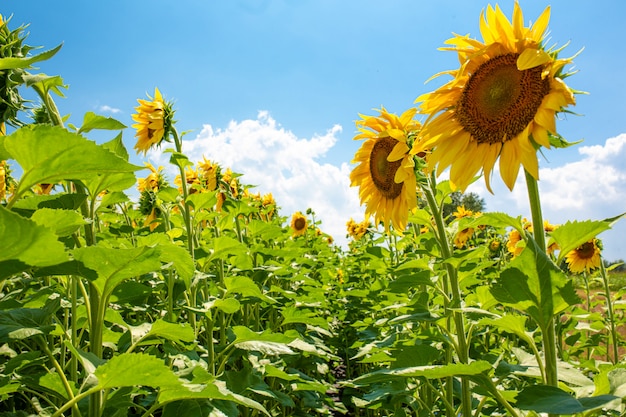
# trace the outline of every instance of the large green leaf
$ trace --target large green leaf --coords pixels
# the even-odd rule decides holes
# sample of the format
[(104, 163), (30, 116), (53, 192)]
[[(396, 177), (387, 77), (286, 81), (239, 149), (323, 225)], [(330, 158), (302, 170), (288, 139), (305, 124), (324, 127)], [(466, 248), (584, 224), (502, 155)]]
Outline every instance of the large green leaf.
[(13, 260), (18, 260), (26, 264), (33, 266), (48, 266), (58, 264), (68, 260), (67, 254), (62, 243), (58, 241), (56, 236), (53, 231), (29, 219), (24, 218), (0, 206), (0, 240), (3, 248), (0, 252), (0, 261)]
[(523, 410), (531, 410), (542, 413), (559, 414), (574, 414), (598, 408), (609, 402), (621, 398), (613, 395), (603, 395), (592, 397), (576, 398), (568, 393), (556, 387), (541, 385), (532, 385), (525, 388), (518, 394), (517, 399), (516, 406)]
[(152, 337), (161, 337), (179, 343), (189, 343), (194, 341), (195, 337), (193, 329), (189, 326), (182, 323), (170, 323), (160, 319), (159, 319), (152, 323), (150, 329), (145, 338)]
[(580, 300), (576, 293), (572, 282), (552, 261), (543, 251), (539, 250), (534, 240), (530, 237), (526, 248), (519, 256), (512, 260), (508, 268), (502, 271), (498, 280), (490, 289), (493, 296), (500, 302), (530, 315), (542, 329), (545, 329), (551, 318), (571, 305), (578, 303)]
[(13, 159), (19, 163), (23, 170), (23, 174), (15, 192), (18, 196), (38, 183), (54, 183), (65, 180), (79, 180), (85, 182), (88, 187), (93, 194), (103, 190), (93, 190), (93, 184), (101, 184), (98, 188), (102, 188), (103, 177), (113, 174), (125, 174), (123, 183), (127, 183), (131, 175), (134, 179), (133, 172), (143, 168), (131, 164), (110, 151), (79, 135), (55, 126), (41, 125), (31, 125), (19, 129), (5, 139), (4, 146)]
[(111, 294), (115, 287), (126, 279), (159, 270), (161, 266), (160, 255), (158, 248), (142, 247), (127, 249), (108, 248), (92, 246), (74, 249), (73, 256), (88, 268), (97, 272), (98, 278), (92, 282), (102, 297), (107, 297)]
[(517, 336), (530, 345), (534, 345), (534, 341), (532, 337), (532, 333), (526, 331), (526, 323), (527, 317), (511, 313), (498, 318), (482, 318), (478, 323), (479, 325), (488, 326), (492, 326), (502, 331), (513, 334)]
[(272, 304), (276, 302), (274, 299), (264, 294), (256, 283), (250, 278), (246, 276), (233, 276), (224, 278), (227, 291), (226, 295), (233, 294), (240, 294), (245, 297), (257, 298)]
[(353, 382), (357, 385), (367, 385), (382, 382), (388, 382), (395, 379), (401, 379), (417, 377), (424, 377), (430, 379), (437, 379), (456, 376), (469, 376), (481, 374), (487, 372), (492, 369), (491, 363), (480, 360), (467, 364), (429, 365), (403, 368), (385, 369), (380, 370), (369, 373), (356, 378)]
[(560, 249), (559, 256), (559, 261), (563, 259), (568, 253), (595, 237), (599, 234), (611, 228), (614, 223), (624, 215), (621, 215), (613, 218), (597, 221), (588, 220), (584, 221), (570, 221), (560, 226), (551, 232), (551, 236), (558, 244)]
[(244, 350), (257, 351), (268, 355), (295, 354), (295, 351), (288, 345), (296, 339), (280, 333), (273, 333), (269, 331), (258, 333), (253, 331), (244, 326), (233, 326), (232, 330), (236, 337), (233, 343), (237, 348)]
[(170, 368), (166, 366), (162, 360), (150, 355), (139, 353), (122, 353), (112, 358), (104, 364), (97, 367), (94, 373), (98, 380), (97, 386), (101, 389), (107, 389), (119, 387), (139, 386), (164, 387), (179, 386), (180, 384), (177, 377)]

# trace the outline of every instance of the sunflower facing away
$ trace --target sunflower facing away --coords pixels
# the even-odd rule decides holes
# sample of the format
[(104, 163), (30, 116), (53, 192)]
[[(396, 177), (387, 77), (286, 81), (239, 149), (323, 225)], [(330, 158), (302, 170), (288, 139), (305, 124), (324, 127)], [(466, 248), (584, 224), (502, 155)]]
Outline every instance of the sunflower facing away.
[(290, 226), (292, 230), (292, 235), (295, 239), (295, 237), (302, 236), (306, 234), (307, 226), (307, 219), (302, 213), (298, 211), (292, 215), (291, 223)]
[(168, 120), (171, 116), (171, 112), (168, 105), (164, 102), (161, 94), (157, 87), (155, 90), (155, 94), (153, 99), (149, 100), (138, 99), (139, 105), (135, 109), (137, 113), (132, 115), (132, 118), (136, 123), (131, 126), (137, 129), (136, 136), (137, 142), (134, 148), (137, 153), (141, 152), (145, 153), (154, 146), (159, 144), (165, 135)]
[(569, 270), (573, 273), (589, 272), (594, 269), (600, 267), (601, 255), (600, 257), (602, 246), (598, 239), (594, 238), (568, 253), (565, 259), (568, 265)]
[(410, 154), (410, 136), (418, 132), (421, 126), (419, 122), (413, 119), (416, 113), (416, 108), (408, 109), (399, 117), (381, 108), (378, 116), (361, 116), (362, 120), (357, 121), (357, 127), (360, 133), (355, 136), (355, 140), (366, 139), (352, 161), (358, 164), (350, 174), (351, 186), (359, 186), (360, 204), (366, 204), (365, 218), (374, 215), (376, 225), (382, 220), (387, 231), (390, 225), (400, 232), (406, 228), (409, 212), (417, 206), (415, 166), (413, 158)]
[(436, 74), (449, 74), (454, 78), (439, 89), (416, 98), (420, 104), (420, 112), (429, 115), (422, 130), (423, 139), (415, 144), (411, 153), (415, 154), (429, 148), (435, 148), (429, 158), (429, 169), (437, 168), (437, 176), (450, 166), (450, 180), (463, 192), (478, 172), (482, 169), (487, 187), (491, 192), (490, 178), (495, 162), (499, 157), (501, 177), (509, 189), (513, 189), (521, 164), (528, 173), (538, 180), (538, 163), (536, 149), (540, 146), (550, 148), (549, 135), (556, 135), (555, 115), (569, 105), (575, 105), (574, 93), (563, 81), (562, 67), (572, 62), (572, 58), (557, 59), (557, 50), (545, 49), (543, 42), (550, 15), (550, 7), (546, 8), (533, 25), (525, 27), (521, 7), (515, 1), (512, 22), (508, 19), (497, 5), (481, 12), (480, 29), (483, 42), (458, 34), (446, 42), (450, 46), (441, 49), (457, 52), (461, 66), (457, 69)]

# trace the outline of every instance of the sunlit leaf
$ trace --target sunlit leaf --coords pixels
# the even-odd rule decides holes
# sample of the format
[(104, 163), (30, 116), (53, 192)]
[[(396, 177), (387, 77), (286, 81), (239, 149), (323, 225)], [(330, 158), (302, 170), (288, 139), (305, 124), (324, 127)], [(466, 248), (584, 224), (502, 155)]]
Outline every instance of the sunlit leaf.
[(253, 280), (246, 276), (234, 276), (230, 277), (226, 277), (224, 280), (227, 291), (226, 295), (235, 294), (240, 294), (246, 297), (253, 297), (271, 303), (275, 303), (274, 299), (264, 294), (259, 287)]
[(502, 271), (499, 278), (491, 287), (491, 293), (498, 301), (528, 314), (544, 329), (554, 315), (568, 307), (580, 301), (574, 289), (573, 283), (552, 261), (543, 251), (539, 250), (533, 239), (529, 239), (527, 246), (520, 256), (514, 258), (506, 269)]
[(516, 335), (530, 345), (533, 345), (534, 343), (531, 333), (526, 330), (526, 316), (522, 316), (511, 313), (498, 318), (482, 318), (477, 324), (485, 326), (492, 326), (502, 331)]
[(42, 183), (54, 183), (66, 180), (82, 180), (94, 194), (112, 186), (103, 177), (114, 174), (123, 174), (120, 179), (116, 178), (113, 184), (128, 183), (130, 177), (134, 177), (133, 172), (143, 168), (131, 164), (108, 150), (77, 134), (69, 132), (59, 127), (46, 125), (30, 125), (19, 129), (7, 137), (4, 144), (6, 149), (23, 169), (23, 174), (14, 193), (20, 195), (35, 185)]
[(146, 337), (162, 337), (169, 340), (180, 343), (189, 343), (194, 341), (195, 337), (194, 331), (190, 326), (183, 323), (170, 323), (158, 318), (152, 325)]
[(0, 205), (0, 240), (3, 248), (0, 252), (0, 261), (11, 260), (18, 260), (26, 264), (33, 266), (46, 266), (58, 264), (68, 260), (68, 256), (62, 243), (58, 241), (56, 236), (52, 230), (38, 224), (32, 220), (23, 218)]
[(523, 410), (531, 410), (542, 413), (559, 414), (574, 414), (598, 408), (609, 402), (619, 398), (612, 395), (604, 395), (593, 397), (576, 398), (570, 394), (557, 387), (541, 385), (532, 385), (524, 388), (518, 395), (516, 401), (516, 406)]
[(177, 377), (170, 368), (166, 366), (162, 360), (150, 355), (139, 353), (122, 353), (113, 357), (106, 363), (97, 367), (94, 373), (98, 380), (97, 386), (102, 389), (107, 389), (119, 387), (140, 386), (160, 387), (179, 386), (180, 384)]
[(575, 249), (605, 231), (610, 229), (614, 223), (625, 215), (621, 215), (613, 218), (597, 221), (588, 220), (584, 221), (569, 221), (561, 225), (551, 232), (551, 236), (558, 244), (560, 249), (559, 256), (559, 261), (563, 259), (570, 251)]
[(58, 236), (68, 236), (75, 232), (86, 223), (85, 219), (76, 211), (44, 208), (35, 211), (31, 217), (31, 220), (42, 226), (48, 227), (50, 229)]
[(77, 133), (85, 133), (90, 131), (94, 129), (113, 130), (121, 130), (126, 128), (126, 126), (117, 120), (111, 117), (107, 117), (96, 114), (92, 112), (87, 112), (84, 116), (83, 123)]
[(147, 273), (160, 270), (161, 265), (159, 248), (142, 247), (127, 249), (121, 249), (92, 246), (75, 249), (73, 253), (74, 257), (88, 268), (97, 272), (98, 278), (92, 282), (102, 297), (108, 297), (117, 285), (127, 279)]
[(467, 364), (430, 365), (404, 368), (384, 369), (376, 371), (358, 377), (351, 382), (360, 385), (367, 385), (380, 382), (387, 382), (396, 379), (401, 379), (417, 377), (424, 377), (430, 379), (437, 379), (456, 376), (468, 376), (480, 374), (491, 370), (492, 366), (486, 361), (480, 360)]

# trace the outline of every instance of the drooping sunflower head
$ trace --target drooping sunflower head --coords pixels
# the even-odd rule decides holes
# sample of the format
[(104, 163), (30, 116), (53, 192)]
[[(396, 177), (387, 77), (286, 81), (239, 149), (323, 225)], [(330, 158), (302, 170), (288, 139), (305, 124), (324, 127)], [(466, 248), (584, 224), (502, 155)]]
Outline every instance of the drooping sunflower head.
[(469, 227), (457, 232), (457, 233), (454, 238), (454, 243), (455, 247), (460, 248), (464, 247), (469, 239), (473, 236), (474, 232), (474, 228)]
[(296, 237), (305, 235), (308, 227), (307, 218), (302, 213), (298, 211), (292, 215), (290, 226), (292, 230), (292, 237)]
[(602, 244), (598, 239), (593, 238), (570, 252), (566, 255), (565, 260), (568, 265), (568, 269), (573, 273), (589, 272), (600, 267)]
[(546, 8), (533, 25), (525, 28), (521, 7), (515, 1), (512, 22), (508, 19), (497, 5), (495, 9), (490, 6), (481, 14), (480, 23), (481, 41), (457, 34), (446, 42), (449, 46), (441, 49), (456, 51), (461, 64), (458, 69), (437, 74), (451, 74), (453, 79), (435, 91), (418, 97), (421, 112), (429, 116), (422, 130), (423, 140), (415, 144), (412, 150), (414, 154), (429, 148), (434, 148), (429, 158), (429, 169), (437, 168), (438, 175), (450, 166), (451, 183), (464, 191), (481, 169), (484, 174), (487, 188), (491, 191), (490, 176), (499, 157), (501, 177), (509, 189), (513, 189), (521, 165), (530, 174), (538, 180), (538, 163), (536, 151), (539, 146), (550, 147), (550, 136), (556, 137), (555, 114), (575, 104), (574, 93), (563, 81), (563, 69), (572, 59), (558, 59), (558, 51), (544, 48), (543, 42), (551, 8)]
[(356, 154), (352, 162), (358, 164), (350, 174), (351, 186), (358, 186), (361, 204), (366, 204), (366, 217), (373, 216), (376, 224), (382, 221), (387, 231), (392, 224), (394, 229), (401, 231), (406, 228), (409, 212), (417, 206), (417, 190), (414, 159), (409, 153), (413, 139), (422, 126), (414, 119), (416, 108), (408, 109), (399, 117), (381, 108), (378, 116), (362, 116), (356, 123), (359, 133), (353, 138), (357, 140), (365, 140)]
[(132, 118), (136, 123), (131, 126), (137, 129), (136, 136), (137, 142), (134, 148), (137, 153), (143, 152), (144, 154), (153, 147), (160, 145), (161, 141), (167, 138), (173, 122), (173, 116), (174, 112), (171, 104), (164, 101), (159, 89), (155, 88), (154, 98), (150, 98), (150, 100), (138, 99), (139, 106), (135, 108), (137, 113), (132, 115)]
[(163, 187), (167, 185), (165, 178), (162, 173), (163, 168), (164, 167), (160, 166), (156, 168), (151, 164), (146, 162), (145, 165), (150, 170), (150, 174), (145, 178), (140, 178), (138, 181), (138, 189), (141, 193), (146, 190), (157, 192)]

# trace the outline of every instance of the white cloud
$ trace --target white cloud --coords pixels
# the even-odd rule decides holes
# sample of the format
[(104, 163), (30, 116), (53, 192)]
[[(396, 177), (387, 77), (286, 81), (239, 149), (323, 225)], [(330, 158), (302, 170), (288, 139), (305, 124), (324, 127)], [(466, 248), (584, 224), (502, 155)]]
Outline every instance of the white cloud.
[(114, 114), (121, 113), (121, 109), (116, 108), (106, 105), (101, 105), (99, 108), (100, 111)]
[[(544, 218), (555, 224), (573, 220), (599, 220), (612, 217), (626, 212), (626, 137), (626, 133), (607, 140), (603, 145), (582, 146), (578, 149), (581, 159), (558, 167), (541, 168), (539, 185), (541, 201)], [(502, 183), (496, 170), (493, 180), (494, 195), (489, 194), (484, 187), (482, 178), (467, 190), (478, 194), (485, 199), (488, 211), (503, 211), (513, 215), (530, 216), (527, 196), (522, 171), (513, 192), (509, 192)], [(626, 233), (626, 219), (620, 219), (611, 230), (604, 232), (600, 236), (604, 243), (604, 255), (607, 260), (626, 259), (626, 241), (623, 237)]]
[[(364, 210), (359, 205), (357, 189), (350, 187), (349, 176), (351, 168), (346, 162), (339, 167), (318, 161), (338, 142), (336, 136), (341, 130), (341, 126), (335, 125), (323, 135), (316, 135), (311, 138), (299, 138), (292, 132), (283, 128), (265, 111), (261, 111), (255, 120), (231, 121), (225, 129), (215, 129), (210, 125), (204, 125), (200, 133), (193, 139), (183, 141), (183, 151), (192, 162), (200, 161), (204, 157), (243, 175), (242, 183), (258, 186), (252, 190), (263, 194), (271, 192), (281, 209), (280, 214), (289, 217), (296, 211), (303, 211), (310, 207), (322, 222), (321, 230), (333, 236), (337, 244), (345, 244), (346, 223), (351, 216), (356, 220), (362, 219)], [(155, 150), (149, 158), (156, 163), (166, 165), (167, 155)]]

